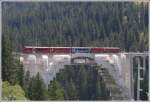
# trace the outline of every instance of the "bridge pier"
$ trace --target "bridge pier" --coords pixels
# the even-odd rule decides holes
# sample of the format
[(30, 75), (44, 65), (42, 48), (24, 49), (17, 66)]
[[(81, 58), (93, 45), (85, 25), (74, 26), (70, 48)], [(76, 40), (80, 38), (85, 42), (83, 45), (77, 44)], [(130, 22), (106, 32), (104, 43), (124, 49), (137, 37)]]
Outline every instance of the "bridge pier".
[[(141, 82), (145, 81), (144, 80), (144, 78), (146, 70), (146, 56), (142, 56), (141, 59), (142, 57), (142, 62), (143, 66), (141, 66), (140, 59), (140, 57), (138, 57), (138, 64), (137, 71), (138, 69), (138, 74), (137, 77), (138, 75), (137, 84), (137, 100), (140, 100), (140, 94), (142, 90), (143, 92), (143, 89), (141, 87)], [(141, 72), (142, 72), (142, 73), (141, 74)]]
[[(136, 100), (141, 100), (140, 96), (142, 96), (140, 94), (142, 93), (140, 92), (144, 90), (141, 88), (141, 82), (145, 81), (144, 80), (144, 78), (146, 70), (146, 58), (148, 55), (149, 54), (136, 53), (138, 54), (134, 53), (129, 53), (130, 58), (130, 62), (131, 74), (131, 88), (132, 98), (135, 99), (135, 94), (134, 96), (135, 92), (134, 94), (135, 87), (134, 89), (134, 84), (138, 84), (137, 85), (136, 91), (137, 89), (136, 94)], [(134, 75), (133, 70), (133, 59), (136, 58), (137, 65), (136, 69), (137, 67), (136, 71), (137, 70), (137, 83), (134, 83), (136, 80), (133, 76)]]
[(131, 92), (131, 96), (134, 101), (134, 84), (133, 71), (133, 56), (130, 55), (129, 57), (130, 63), (130, 82)]
[(137, 68), (138, 72), (137, 85), (137, 100), (140, 100), (140, 90), (141, 92), (140, 85), (141, 87), (140, 82), (140, 71), (141, 69), (140, 60), (141, 59), (137, 58), (138, 64), (138, 68), (137, 66), (138, 70)]
[(143, 56), (143, 77), (144, 77), (146, 69), (146, 56)]

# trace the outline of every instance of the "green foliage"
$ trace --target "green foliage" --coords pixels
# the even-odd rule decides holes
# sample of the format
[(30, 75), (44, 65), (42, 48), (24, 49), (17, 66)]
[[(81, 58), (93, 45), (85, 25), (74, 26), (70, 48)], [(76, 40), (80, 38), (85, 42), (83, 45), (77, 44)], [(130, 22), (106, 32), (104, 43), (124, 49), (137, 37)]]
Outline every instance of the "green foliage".
[[(18, 67), (18, 71), (17, 76), (19, 82), (18, 82), (20, 86), (21, 84), (22, 88), (24, 84), (23, 79), (24, 81), (24, 73), (23, 64), (19, 64), (15, 67)], [(18, 60), (18, 62), (19, 62), (19, 61)]]
[(119, 47), (123, 50), (128, 51), (141, 51), (148, 50), (148, 3), (139, 3), (137, 6), (137, 3), (119, 2), (106, 2), (108, 3), (102, 2), (57, 2), (43, 3), (45, 2), (39, 3), (11, 3), (3, 2), (2, 5), (3, 10), (2, 15), (3, 24), (2, 27), (2, 33), (5, 34), (7, 33), (12, 36), (14, 45), (16, 45), (12, 47), (17, 50), (15, 51), (20, 51), (22, 47), (26, 45), (51, 46), (103, 46), (108, 47), (112, 46), (115, 47)]
[(85, 68), (85, 66), (80, 66), (82, 67), (78, 67), (82, 69), (79, 69), (79, 81), (80, 85), (79, 83), (80, 94), (80, 98), (83, 99), (87, 99), (88, 98), (87, 93), (88, 93), (88, 89), (87, 85), (91, 84), (89, 83), (87, 83), (88, 78), (87, 80), (88, 77), (88, 73)]
[(25, 94), (23, 90), (19, 84), (11, 85), (9, 82), (5, 81), (3, 82), (2, 83), (2, 99), (6, 101), (11, 100), (27, 100), (27, 97), (26, 99)]
[(25, 74), (23, 81), (23, 85), (24, 83), (23, 88), (25, 92), (26, 97), (29, 97), (30, 93), (30, 89), (29, 91), (30, 87), (30, 76), (31, 78), (30, 73), (28, 70)]
[(16, 56), (13, 56), (12, 43), (12, 41), (9, 35), (5, 34), (7, 35), (3, 35), (2, 38), (2, 79), (3, 81), (7, 81), (14, 85), (14, 84), (19, 83), (19, 85), (23, 86), (23, 81), (22, 83), (24, 75), (23, 65), (21, 64), (20, 63), (18, 59), (15, 59)]
[(64, 90), (59, 83), (60, 82), (58, 82), (55, 80), (50, 83), (52, 84), (49, 84), (48, 91), (49, 95), (49, 99), (52, 100), (64, 100)]
[(68, 89), (68, 94), (69, 100), (78, 100), (79, 99), (78, 96), (77, 89), (75, 85), (75, 84), (71, 78), (70, 84), (69, 82), (68, 87), (67, 91)]
[(16, 73), (16, 68), (14, 66), (12, 53), (12, 49), (10, 37), (7, 35), (3, 36), (2, 37), (2, 78), (4, 81), (8, 81), (12, 83), (15, 83), (16, 81), (16, 74), (15, 71)]
[(34, 100), (45, 100), (46, 98), (46, 88), (42, 79), (39, 73), (37, 73), (37, 75), (35, 77), (33, 76), (30, 81), (28, 88), (28, 95), (29, 99)]
[(109, 93), (107, 91), (103, 82), (102, 83), (102, 79), (99, 79), (100, 76), (98, 75), (97, 68), (89, 65), (77, 65), (75, 66), (66, 66), (65, 69), (61, 70), (60, 73), (57, 74), (56, 79), (50, 82), (49, 86), (49, 90), (50, 100), (61, 100), (56, 98), (57, 96), (56, 91), (59, 84), (60, 86), (61, 87), (57, 89), (60, 90), (64, 90), (61, 92), (59, 91), (61, 95), (62, 93), (64, 97), (63, 99), (68, 100), (95, 100), (99, 99), (99, 100), (103, 99), (104, 100), (108, 100)]

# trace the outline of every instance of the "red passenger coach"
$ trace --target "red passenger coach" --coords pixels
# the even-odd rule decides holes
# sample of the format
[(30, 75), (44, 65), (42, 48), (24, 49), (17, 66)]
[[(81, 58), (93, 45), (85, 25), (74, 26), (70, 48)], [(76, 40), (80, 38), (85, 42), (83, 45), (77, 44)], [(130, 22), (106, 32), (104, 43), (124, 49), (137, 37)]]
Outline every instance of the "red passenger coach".
[(121, 50), (118, 48), (111, 48), (106, 50), (110, 50), (108, 51), (106, 52), (115, 53), (119, 53)]
[(52, 53), (71, 53), (71, 48), (61, 47), (54, 48), (56, 47), (52, 48)]
[(48, 48), (34, 48), (33, 51), (37, 53), (50, 53), (50, 49)]
[(97, 47), (95, 48), (91, 48), (91, 53), (119, 53), (121, 51), (120, 48), (114, 47)]
[(104, 53), (104, 48), (91, 48), (91, 53)]

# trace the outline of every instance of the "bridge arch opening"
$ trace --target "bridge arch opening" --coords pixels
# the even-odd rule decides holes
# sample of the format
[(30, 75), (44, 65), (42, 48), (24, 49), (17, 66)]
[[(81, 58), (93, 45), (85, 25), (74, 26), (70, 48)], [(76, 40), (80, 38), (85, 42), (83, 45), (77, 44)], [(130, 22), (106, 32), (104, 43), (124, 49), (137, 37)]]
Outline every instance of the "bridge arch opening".
[(29, 63), (33, 63), (36, 64), (36, 56), (32, 54), (29, 55), (27, 61), (28, 59)]
[(48, 56), (46, 55), (42, 55), (42, 64), (47, 66), (46, 67), (47, 69), (48, 66)]
[(71, 59), (71, 63), (74, 64), (94, 64), (95, 62), (96, 61), (92, 58), (83, 56), (77, 56), (79, 57), (75, 57)]

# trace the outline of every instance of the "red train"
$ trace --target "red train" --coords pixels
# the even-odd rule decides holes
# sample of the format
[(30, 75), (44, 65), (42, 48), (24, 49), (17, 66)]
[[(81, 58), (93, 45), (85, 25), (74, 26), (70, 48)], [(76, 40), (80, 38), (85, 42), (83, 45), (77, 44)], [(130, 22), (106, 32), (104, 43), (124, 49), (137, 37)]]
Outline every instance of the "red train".
[(23, 53), (118, 53), (122, 50), (120, 48), (114, 47), (37, 47), (29, 46), (25, 46), (23, 50)]

